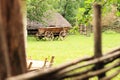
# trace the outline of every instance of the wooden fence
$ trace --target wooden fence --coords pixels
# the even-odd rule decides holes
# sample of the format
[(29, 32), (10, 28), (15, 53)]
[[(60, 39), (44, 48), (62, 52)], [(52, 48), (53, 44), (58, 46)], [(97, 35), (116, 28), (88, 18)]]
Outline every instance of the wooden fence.
[[(120, 48), (118, 48), (116, 49), (111, 51), (107, 53), (101, 57), (97, 58), (93, 57), (86, 57), (74, 60), (74, 61), (67, 63), (55, 68), (52, 68), (47, 71), (40, 72), (39, 70), (35, 72), (32, 72), (21, 75), (14, 77), (9, 78), (6, 80), (61, 80), (65, 79), (70, 78), (73, 80), (88, 80), (90, 78), (98, 76), (101, 74), (104, 74), (108, 72), (113, 69), (118, 67), (118, 69), (113, 73), (111, 74), (113, 75), (103, 76), (105, 77), (100, 77), (99, 80), (109, 80), (116, 76), (116, 75), (120, 73)], [(104, 68), (96, 70), (95, 64), (99, 63), (101, 62), (105, 65), (107, 65), (107, 66), (104, 66)], [(111, 64), (112, 65), (108, 65), (106, 64)]]
[[(3, 46), (0, 46), (0, 80), (61, 80), (65, 79), (80, 80), (87, 80), (93, 77), (97, 77), (100, 80), (109, 80), (111, 79), (120, 73), (120, 48), (116, 48), (116, 49), (109, 52), (103, 55), (102, 53), (101, 40), (102, 40), (101, 33), (101, 7), (99, 4), (95, 4), (94, 7), (94, 53), (95, 55), (91, 57), (86, 57), (74, 60), (74, 61), (61, 65), (58, 67), (51, 68), (42, 72), (38, 70), (30, 72), (25, 72), (27, 71), (26, 64), (25, 51), (24, 44), (23, 27), (21, 13), (19, 3), (20, 0), (0, 0), (0, 44)], [(111, 70), (115, 69), (115, 68), (119, 69), (117, 70), (111, 75), (107, 75), (105, 74)]]

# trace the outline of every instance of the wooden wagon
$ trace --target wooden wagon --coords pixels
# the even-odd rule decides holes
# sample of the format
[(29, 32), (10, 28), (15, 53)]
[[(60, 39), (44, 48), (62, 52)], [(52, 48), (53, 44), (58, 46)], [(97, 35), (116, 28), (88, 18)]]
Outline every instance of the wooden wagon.
[(37, 34), (36, 32), (36, 39), (38, 40), (39, 39), (43, 39), (43, 38), (47, 40), (52, 40), (56, 38), (58, 38), (62, 40), (63, 38), (64, 40), (64, 38), (67, 34), (67, 33), (70, 28), (71, 27), (40, 27), (38, 30)]

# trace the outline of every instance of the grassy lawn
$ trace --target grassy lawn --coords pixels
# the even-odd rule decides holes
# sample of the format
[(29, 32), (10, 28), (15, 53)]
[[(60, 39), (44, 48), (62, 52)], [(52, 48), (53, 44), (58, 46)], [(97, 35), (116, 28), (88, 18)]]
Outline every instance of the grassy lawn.
[[(81, 35), (71, 35), (67, 36), (65, 40), (61, 41), (60, 40), (50, 41), (35, 41), (37, 40), (33, 37), (28, 36), (30, 37), (28, 37), (27, 50), (27, 57), (32, 56), (32, 59), (40, 60), (44, 60), (44, 58), (46, 58), (50, 59), (50, 58), (52, 55), (55, 56), (55, 60), (54, 65), (58, 65), (65, 62), (70, 61), (74, 59), (86, 56), (92, 56), (93, 54), (93, 35), (92, 33), (90, 37), (88, 37)], [(104, 53), (116, 47), (120, 46), (120, 35), (119, 33), (107, 32), (105, 33), (103, 33), (102, 37), (103, 41), (102, 39), (103, 54)]]
[[(28, 36), (27, 51), (27, 57), (31, 56), (33, 58), (31, 59), (40, 60), (44, 60), (44, 58), (46, 58), (50, 59), (50, 58), (52, 55), (55, 56), (54, 66), (57, 66), (68, 61), (70, 61), (77, 58), (88, 56), (92, 56), (93, 54), (93, 35), (92, 33), (90, 37), (88, 37), (81, 35), (68, 35), (65, 40), (61, 41), (60, 40), (50, 41), (36, 41), (36, 39), (34, 37)], [(120, 46), (120, 35), (119, 33), (109, 32), (110, 31), (103, 33), (102, 36), (102, 45), (103, 53), (107, 52), (112, 49)], [(120, 75), (119, 75), (112, 80), (118, 80), (120, 79)], [(92, 80), (98, 80), (94, 78), (95, 79), (89, 79)]]

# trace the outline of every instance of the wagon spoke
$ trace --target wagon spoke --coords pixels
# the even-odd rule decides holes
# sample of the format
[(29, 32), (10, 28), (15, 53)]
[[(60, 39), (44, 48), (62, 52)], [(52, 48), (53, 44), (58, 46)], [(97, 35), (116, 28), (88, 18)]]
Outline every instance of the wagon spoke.
[(52, 31), (50, 34), (51, 35), (50, 39), (53, 40), (54, 39), (54, 35)]
[(39, 34), (38, 31), (35, 35), (36, 40), (39, 40)]
[(64, 30), (62, 30), (61, 32), (60, 30), (59, 37), (62, 41), (64, 38), (67, 34), (68, 33)]
[(54, 36), (52, 32), (48, 31), (46, 31), (45, 34), (45, 39), (48, 40), (53, 40)]

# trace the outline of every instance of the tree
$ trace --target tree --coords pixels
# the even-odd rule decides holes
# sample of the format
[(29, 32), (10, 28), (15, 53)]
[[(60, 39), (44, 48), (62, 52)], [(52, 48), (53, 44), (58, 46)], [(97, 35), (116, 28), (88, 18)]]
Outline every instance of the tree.
[(50, 3), (50, 0), (27, 0), (27, 17), (31, 20), (33, 20), (41, 22), (42, 20), (43, 15), (44, 17), (44, 12), (46, 12), (48, 10), (52, 9), (52, 6), (48, 3)]
[(57, 7), (59, 11), (58, 12), (62, 14), (62, 16), (66, 18), (72, 25), (75, 25), (75, 19), (76, 21), (75, 17), (77, 12), (77, 10), (79, 7), (79, 6), (83, 5), (81, 3), (85, 0), (60, 0), (59, 3), (58, 7)]
[[(119, 16), (120, 16), (120, 3), (119, 5), (120, 1), (118, 0), (27, 0), (27, 8), (28, 18), (32, 20), (36, 20), (40, 22), (43, 20), (41, 18), (46, 16), (44, 16), (44, 12), (45, 12), (49, 10), (53, 10), (57, 12), (61, 13), (61, 15), (67, 19), (73, 26), (76, 25), (78, 25), (82, 23), (83, 24), (89, 25), (90, 22), (92, 18), (92, 7), (95, 2), (100, 3), (102, 6), (102, 14), (103, 12), (102, 16), (105, 16), (106, 13), (110, 12), (111, 8), (111, 4), (112, 5), (116, 6), (117, 10), (116, 15)], [(84, 12), (83, 10), (84, 8)]]

